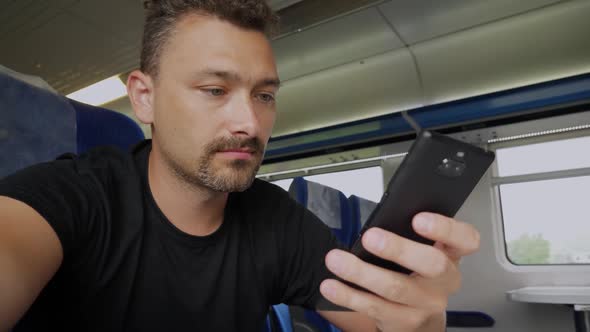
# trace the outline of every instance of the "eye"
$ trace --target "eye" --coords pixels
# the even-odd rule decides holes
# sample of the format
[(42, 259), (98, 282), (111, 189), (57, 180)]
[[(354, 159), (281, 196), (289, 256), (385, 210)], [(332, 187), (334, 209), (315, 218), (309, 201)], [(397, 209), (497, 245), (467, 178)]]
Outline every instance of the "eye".
[(265, 103), (271, 103), (275, 101), (275, 97), (271, 94), (267, 93), (261, 93), (263, 94), (258, 94), (257, 97), (259, 100)]
[(201, 90), (205, 92), (205, 93), (216, 97), (225, 95), (225, 90), (221, 88), (205, 88)]

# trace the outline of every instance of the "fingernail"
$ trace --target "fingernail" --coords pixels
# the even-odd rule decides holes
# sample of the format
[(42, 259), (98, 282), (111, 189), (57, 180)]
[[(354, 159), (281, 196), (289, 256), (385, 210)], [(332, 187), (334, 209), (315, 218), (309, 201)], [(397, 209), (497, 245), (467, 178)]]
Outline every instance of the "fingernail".
[(431, 231), (432, 227), (432, 218), (430, 215), (422, 213), (417, 216), (416, 215), (415, 225), (416, 229), (421, 232), (425, 233), (429, 233)]
[(385, 238), (381, 231), (377, 229), (372, 229), (368, 231), (367, 232), (365, 236), (366, 236), (368, 244), (371, 248), (378, 251), (382, 251), (384, 249), (385, 245)]

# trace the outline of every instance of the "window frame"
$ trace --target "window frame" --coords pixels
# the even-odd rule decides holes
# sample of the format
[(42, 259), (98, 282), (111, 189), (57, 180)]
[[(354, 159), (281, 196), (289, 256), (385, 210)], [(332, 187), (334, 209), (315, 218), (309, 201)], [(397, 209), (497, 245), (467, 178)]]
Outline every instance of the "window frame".
[[(590, 272), (590, 263), (586, 264), (534, 264), (521, 265), (513, 263), (508, 256), (508, 249), (505, 231), (505, 224), (502, 207), (502, 200), (500, 190), (500, 186), (506, 184), (512, 184), (525, 183), (537, 181), (560, 179), (583, 176), (590, 176), (590, 167), (579, 168), (563, 170), (500, 177), (498, 170), (498, 159), (492, 165), (490, 183), (491, 199), (492, 197), (491, 210), (493, 223), (495, 248), (497, 260), (503, 268), (511, 272), (520, 272), (527, 273), (531, 272), (564, 273), (573, 272), (577, 273), (582, 272)], [(547, 134), (533, 137), (519, 138), (512, 140), (486, 144), (488, 149), (495, 152), (499, 149), (515, 147), (581, 137), (590, 136), (590, 129), (582, 129), (578, 130)]]

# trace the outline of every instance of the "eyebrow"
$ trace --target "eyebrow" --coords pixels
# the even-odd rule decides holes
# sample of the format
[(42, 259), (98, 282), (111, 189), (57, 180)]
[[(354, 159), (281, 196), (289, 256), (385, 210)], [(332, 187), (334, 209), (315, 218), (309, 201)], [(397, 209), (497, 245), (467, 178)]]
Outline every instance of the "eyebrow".
[[(195, 77), (209, 77), (213, 76), (221, 79), (229, 81), (240, 82), (245, 81), (238, 73), (230, 71), (217, 70), (213, 69), (207, 69), (197, 73)], [(275, 87), (280, 89), (281, 83), (279, 79), (275, 77), (269, 77), (257, 81), (254, 87), (271, 86)]]

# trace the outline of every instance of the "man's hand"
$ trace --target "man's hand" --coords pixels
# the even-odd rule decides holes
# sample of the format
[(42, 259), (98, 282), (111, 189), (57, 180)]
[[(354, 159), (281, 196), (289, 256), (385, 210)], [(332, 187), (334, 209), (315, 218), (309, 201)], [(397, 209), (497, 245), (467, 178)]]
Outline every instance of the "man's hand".
[(380, 331), (445, 331), (445, 312), (449, 295), (460, 289), (461, 276), (458, 266), (460, 258), (478, 250), (480, 242), (479, 233), (472, 225), (432, 213), (420, 213), (413, 219), (413, 228), (418, 234), (435, 241), (435, 246), (430, 246), (415, 242), (378, 228), (373, 228), (365, 232), (362, 239), (363, 246), (369, 251), (377, 256), (397, 263), (413, 271), (412, 275), (396, 273), (365, 262), (351, 254), (340, 250), (332, 250), (326, 257), (327, 267), (339, 277), (370, 291), (374, 294), (352, 288), (336, 280), (330, 279), (324, 281), (320, 287), (321, 292), (326, 298), (334, 303), (365, 314), (374, 319)]

